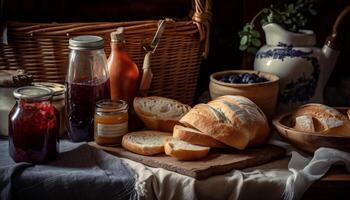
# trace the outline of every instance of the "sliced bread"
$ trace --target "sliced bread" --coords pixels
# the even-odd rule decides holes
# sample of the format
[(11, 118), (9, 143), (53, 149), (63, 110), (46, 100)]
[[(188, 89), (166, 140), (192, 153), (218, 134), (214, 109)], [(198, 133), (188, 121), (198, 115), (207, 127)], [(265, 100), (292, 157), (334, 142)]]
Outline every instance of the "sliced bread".
[(202, 133), (199, 131), (192, 128), (185, 127), (180, 125), (175, 125), (174, 128), (173, 133), (173, 137), (187, 142), (192, 144), (210, 147), (219, 148), (223, 148), (227, 146), (224, 144), (207, 135)]
[(162, 132), (156, 131), (140, 131), (136, 132), (132, 132), (127, 134), (123, 136), (122, 141), (122, 146), (126, 149), (132, 152), (143, 155), (153, 155), (161, 153), (164, 153), (164, 146), (165, 140), (172, 137), (171, 133)]
[[(331, 107), (322, 104), (310, 103), (299, 107), (292, 112), (292, 117), (296, 119), (297, 117), (302, 116), (309, 116), (316, 119), (316, 121), (320, 123), (324, 128), (325, 126), (326, 131), (322, 131), (322, 133), (327, 134), (332, 134), (336, 135), (349, 136), (350, 134), (350, 121), (347, 116), (341, 113), (337, 110)], [(316, 125), (315, 126), (316, 132), (318, 128)], [(314, 122), (315, 124), (315, 119)]]
[(133, 103), (134, 109), (138, 116), (143, 121), (145, 125), (148, 129), (168, 132), (172, 132), (174, 125), (178, 124), (178, 123), (182, 116), (186, 114), (191, 108), (190, 106), (181, 103), (175, 100), (162, 97), (150, 96), (152, 97), (136, 97)]
[(268, 122), (263, 112), (259, 109), (257, 105), (247, 98), (241, 96), (225, 95), (211, 101), (207, 104), (198, 104), (188, 112), (185, 116), (180, 119), (180, 123), (181, 123), (188, 127), (194, 128), (202, 133), (207, 135), (229, 146), (242, 150), (248, 146), (257, 146), (265, 144), (270, 134)]
[(179, 160), (195, 160), (200, 159), (204, 157), (209, 153), (210, 147), (206, 147), (202, 146), (194, 145), (178, 139), (172, 138), (171, 139), (167, 139), (167, 141), (165, 144), (165, 153), (170, 156), (177, 158)]
[(299, 131), (311, 132), (315, 132), (315, 127), (313, 122), (313, 118), (310, 116), (303, 115), (295, 118), (295, 124), (294, 129), (295, 129)]

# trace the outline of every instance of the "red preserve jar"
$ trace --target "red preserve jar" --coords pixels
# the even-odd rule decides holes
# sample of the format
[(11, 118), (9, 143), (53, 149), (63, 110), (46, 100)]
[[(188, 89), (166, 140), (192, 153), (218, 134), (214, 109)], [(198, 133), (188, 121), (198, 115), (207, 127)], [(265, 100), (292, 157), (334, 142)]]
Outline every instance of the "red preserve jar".
[(53, 105), (52, 102), (53, 91), (48, 88), (35, 86), (18, 87), (13, 93), (17, 103), (15, 105), (9, 113), (9, 147), (10, 155), (15, 162), (29, 162), (36, 163), (54, 159), (57, 155), (59, 144), (58, 146), (59, 122), (59, 117), (58, 112)]

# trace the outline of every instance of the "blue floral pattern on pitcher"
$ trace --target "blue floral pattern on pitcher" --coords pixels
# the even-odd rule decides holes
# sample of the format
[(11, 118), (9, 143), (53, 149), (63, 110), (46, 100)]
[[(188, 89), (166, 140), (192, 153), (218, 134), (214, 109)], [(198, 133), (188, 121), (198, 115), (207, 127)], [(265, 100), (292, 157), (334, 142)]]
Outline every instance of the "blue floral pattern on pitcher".
[(311, 50), (308, 52), (303, 51), (294, 49), (293, 45), (289, 45), (279, 42), (277, 46), (278, 48), (266, 51), (259, 51), (256, 55), (256, 59), (270, 58), (274, 59), (278, 59), (282, 61), (287, 57), (294, 58), (301, 58), (306, 60), (311, 63), (313, 67), (313, 71), (310, 77), (307, 77), (304, 75), (286, 84), (283, 92), (279, 94), (279, 101), (286, 104), (292, 102), (292, 103), (301, 102), (306, 102), (314, 96), (318, 81), (320, 72), (320, 66), (317, 58), (313, 56), (312, 57), (313, 51)]

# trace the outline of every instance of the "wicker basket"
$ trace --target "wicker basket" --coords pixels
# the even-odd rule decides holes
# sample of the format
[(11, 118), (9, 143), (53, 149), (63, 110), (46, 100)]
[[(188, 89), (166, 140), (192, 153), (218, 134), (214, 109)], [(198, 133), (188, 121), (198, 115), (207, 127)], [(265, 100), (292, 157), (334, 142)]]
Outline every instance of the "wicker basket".
[[(105, 50), (107, 57), (110, 52), (110, 32), (121, 26), (125, 27), (125, 34), (127, 45), (130, 55), (141, 69), (145, 53), (140, 42), (146, 39), (152, 40), (158, 26), (158, 20), (149, 20), (147, 21), (119, 22), (77, 23), (33, 23), (7, 22), (7, 29), (8, 45), (1, 45), (0, 50), (0, 69), (15, 69), (22, 68), (34, 76), (34, 81), (45, 81), (63, 83), (66, 75), (69, 50), (68, 47), (68, 41), (70, 37), (78, 35), (99, 35), (105, 39)], [(158, 47), (151, 60), (151, 66), (154, 76), (149, 94), (163, 96), (176, 99), (185, 103), (192, 103), (198, 77), (199, 69), (201, 63), (203, 51), (207, 52), (207, 47), (204, 51), (202, 43), (208, 40), (210, 8), (210, 0), (195, 0), (195, 11), (192, 20), (188, 21), (173, 21), (167, 22), (165, 31), (161, 39)]]

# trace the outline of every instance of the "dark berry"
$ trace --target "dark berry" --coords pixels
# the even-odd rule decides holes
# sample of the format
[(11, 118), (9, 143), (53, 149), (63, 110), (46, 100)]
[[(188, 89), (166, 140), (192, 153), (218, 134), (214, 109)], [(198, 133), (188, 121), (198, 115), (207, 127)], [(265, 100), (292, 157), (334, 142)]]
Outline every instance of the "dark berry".
[(236, 76), (235, 77), (231, 83), (241, 83), (242, 79), (240, 77)]
[(228, 77), (226, 76), (222, 76), (220, 79), (220, 81), (225, 82), (229, 82)]
[(252, 78), (255, 80), (260, 77), (258, 75), (253, 73), (252, 75), (251, 73)]
[(255, 80), (251, 79), (250, 80), (249, 79), (247, 83), (255, 83)]
[(259, 83), (268, 81), (266, 78), (262, 77), (258, 77), (256, 80), (256, 82), (260, 82)]
[(244, 75), (242, 79), (242, 83), (248, 83), (251, 78), (251, 75), (247, 73), (245, 74)]

